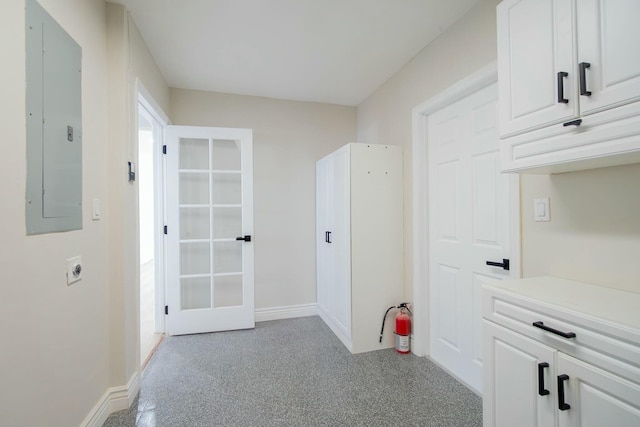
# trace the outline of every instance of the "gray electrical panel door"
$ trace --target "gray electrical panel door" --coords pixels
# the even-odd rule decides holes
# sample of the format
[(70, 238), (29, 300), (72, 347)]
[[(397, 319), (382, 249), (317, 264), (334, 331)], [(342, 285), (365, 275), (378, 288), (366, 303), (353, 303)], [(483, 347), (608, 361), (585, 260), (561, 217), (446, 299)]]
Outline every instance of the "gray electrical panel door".
[(82, 49), (51, 16), (34, 0), (26, 0), (26, 70), (27, 90), (26, 94), (27, 134), (27, 180), (26, 203), (27, 234), (37, 234), (82, 229), (82, 162), (81, 73)]

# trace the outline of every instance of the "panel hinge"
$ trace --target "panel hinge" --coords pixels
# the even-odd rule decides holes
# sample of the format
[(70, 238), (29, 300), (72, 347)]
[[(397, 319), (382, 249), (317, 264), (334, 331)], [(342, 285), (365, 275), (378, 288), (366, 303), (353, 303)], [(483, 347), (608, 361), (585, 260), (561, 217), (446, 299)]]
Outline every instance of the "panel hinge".
[(163, 145), (162, 150), (163, 154), (167, 154), (167, 146), (165, 145)]
[(166, 236), (168, 233), (168, 227), (169, 226), (165, 225), (163, 231)]
[(164, 312), (165, 310), (165, 315), (168, 315), (169, 313), (168, 309), (168, 305), (165, 305), (165, 309)]

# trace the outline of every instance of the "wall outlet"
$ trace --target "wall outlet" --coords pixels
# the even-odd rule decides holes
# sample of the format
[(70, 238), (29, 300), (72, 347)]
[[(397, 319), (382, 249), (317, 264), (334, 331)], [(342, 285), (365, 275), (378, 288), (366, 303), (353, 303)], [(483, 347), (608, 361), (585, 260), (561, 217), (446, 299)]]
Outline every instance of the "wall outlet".
[(83, 268), (82, 265), (82, 261), (80, 256), (78, 256), (67, 259), (67, 284), (69, 285), (74, 283), (82, 279)]

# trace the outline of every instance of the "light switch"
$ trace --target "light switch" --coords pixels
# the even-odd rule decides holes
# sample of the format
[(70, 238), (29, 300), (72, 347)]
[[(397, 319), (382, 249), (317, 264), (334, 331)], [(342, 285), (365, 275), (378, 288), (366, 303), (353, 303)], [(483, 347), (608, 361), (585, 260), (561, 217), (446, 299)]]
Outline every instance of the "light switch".
[(545, 222), (550, 221), (549, 202), (549, 198), (535, 198), (534, 201), (534, 218), (536, 222)]
[(95, 220), (100, 220), (101, 218), (101, 202), (99, 198), (94, 198), (92, 202), (92, 219)]

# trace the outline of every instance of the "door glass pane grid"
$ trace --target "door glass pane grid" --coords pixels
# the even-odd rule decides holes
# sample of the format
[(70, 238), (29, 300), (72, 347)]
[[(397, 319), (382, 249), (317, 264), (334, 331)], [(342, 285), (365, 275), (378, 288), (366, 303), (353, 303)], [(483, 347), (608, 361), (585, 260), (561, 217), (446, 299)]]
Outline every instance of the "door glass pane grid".
[(212, 140), (213, 143), (210, 151), (211, 153), (211, 169), (215, 171), (232, 171), (241, 172), (241, 154), (240, 141), (236, 140)]
[(212, 239), (211, 218), (212, 214), (211, 201), (211, 139), (181, 139), (179, 153), (179, 224), (180, 266), (179, 278), (180, 282), (180, 305), (182, 310), (209, 309), (213, 307), (213, 282)]
[(241, 274), (233, 275), (215, 276), (213, 289), (214, 293), (213, 299), (215, 308), (224, 307), (239, 306), (243, 304), (243, 291), (242, 282), (243, 278)]
[[(183, 310), (200, 309), (235, 306), (243, 304), (242, 243), (235, 241), (235, 237), (242, 235), (242, 184), (240, 166), (240, 152), (239, 143), (235, 141), (208, 140), (208, 151), (197, 145), (205, 140), (186, 140), (186, 148), (180, 150), (180, 156), (198, 155), (198, 160), (180, 160), (180, 223), (181, 269), (180, 273), (181, 293), (181, 306)], [(204, 159), (209, 160), (206, 168)], [(212, 155), (204, 156), (207, 151)]]
[(244, 301), (243, 294), (243, 267), (242, 263), (243, 243), (235, 240), (236, 236), (242, 236), (242, 196), (241, 153), (239, 141), (212, 140), (211, 153), (211, 190), (212, 216), (211, 220), (212, 240), (213, 303), (214, 307), (228, 307), (242, 305)]

